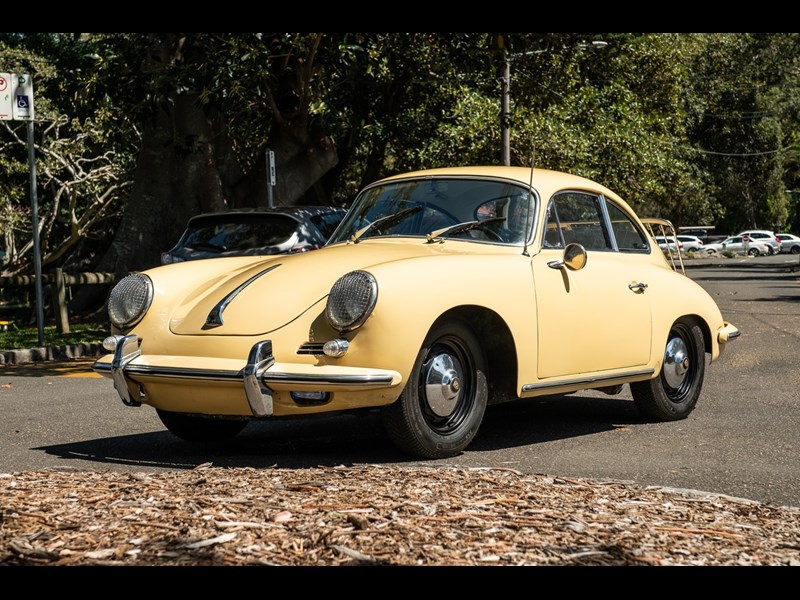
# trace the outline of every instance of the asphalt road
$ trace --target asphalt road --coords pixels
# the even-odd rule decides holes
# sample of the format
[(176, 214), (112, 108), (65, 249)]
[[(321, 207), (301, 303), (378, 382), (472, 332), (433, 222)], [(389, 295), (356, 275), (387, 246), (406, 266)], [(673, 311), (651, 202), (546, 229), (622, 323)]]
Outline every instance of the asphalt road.
[(165, 431), (152, 409), (123, 407), (110, 382), (93, 374), (89, 362), (8, 367), (0, 370), (0, 473), (56, 468), (138, 471), (193, 468), (206, 462), (221, 467), (275, 467), (290, 468), (361, 464), (426, 465), (437, 464), (467, 467), (504, 467), (530, 473), (617, 480), (646, 485), (702, 490), (778, 505), (800, 507), (800, 376), (798, 354), (800, 339), (800, 260), (795, 255), (777, 257), (705, 259), (689, 266), (686, 271), (715, 297), (725, 317), (740, 328), (743, 335), (728, 347), (721, 360), (707, 367), (703, 394), (696, 410), (684, 421), (651, 424), (639, 418), (627, 389), (617, 397), (592, 392), (514, 402), (489, 408), (479, 435), (467, 451), (453, 459), (431, 463), (405, 460), (387, 439), (376, 415), (341, 415), (298, 420), (253, 423), (230, 445), (202, 450), (184, 443)]

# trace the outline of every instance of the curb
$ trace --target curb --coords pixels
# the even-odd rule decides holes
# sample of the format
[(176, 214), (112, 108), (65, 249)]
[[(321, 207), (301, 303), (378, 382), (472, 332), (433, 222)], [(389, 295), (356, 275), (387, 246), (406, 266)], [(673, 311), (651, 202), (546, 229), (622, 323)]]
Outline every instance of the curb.
[(81, 358), (99, 357), (109, 352), (99, 343), (84, 343), (62, 346), (51, 346), (22, 350), (13, 350), (0, 353), (0, 365), (6, 365), (25, 364), (39, 362), (65, 360)]

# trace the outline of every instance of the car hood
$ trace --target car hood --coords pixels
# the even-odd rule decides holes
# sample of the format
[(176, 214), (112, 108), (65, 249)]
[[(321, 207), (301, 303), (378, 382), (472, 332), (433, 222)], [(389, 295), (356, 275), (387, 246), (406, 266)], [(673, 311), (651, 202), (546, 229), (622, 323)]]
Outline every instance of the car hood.
[(170, 311), (169, 326), (171, 332), (178, 335), (254, 335), (267, 334), (285, 325), (324, 300), (337, 279), (351, 270), (372, 268), (385, 263), (441, 255), (447, 245), (446, 254), (452, 255), (464, 243), (451, 241), (444, 244), (427, 244), (422, 240), (410, 242), (406, 238), (403, 242), (381, 241), (369, 241), (329, 246), (309, 253), (275, 256), (268, 259), (245, 263), (242, 269), (241, 258), (221, 258), (212, 260), (216, 268), (229, 261), (230, 269), (215, 279), (213, 284), (199, 287), (181, 286), (183, 298), (176, 298)]

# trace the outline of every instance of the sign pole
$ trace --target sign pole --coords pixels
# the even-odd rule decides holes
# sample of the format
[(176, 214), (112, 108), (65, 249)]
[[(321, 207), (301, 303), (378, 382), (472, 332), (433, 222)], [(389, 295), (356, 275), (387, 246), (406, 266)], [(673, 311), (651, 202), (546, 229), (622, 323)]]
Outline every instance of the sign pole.
[(44, 322), (43, 303), (42, 270), (40, 248), (40, 236), (38, 218), (38, 206), (34, 143), (34, 127), (33, 120), (28, 120), (27, 125), (28, 152), (30, 175), (30, 189), (32, 216), (33, 240), (34, 248), (33, 253), (34, 259), (35, 281), (36, 305), (38, 332), (38, 342), (40, 347), (44, 346)]
[(35, 277), (36, 305), (38, 332), (38, 342), (40, 347), (45, 346), (41, 255), (35, 159), (34, 132), (33, 82), (29, 74), (0, 73), (0, 120), (22, 120), (27, 121), (28, 158), (29, 162), (33, 253)]
[(268, 183), (267, 181), (268, 202), (267, 206), (271, 209), (274, 205), (273, 194), (273, 190), (276, 184), (276, 178), (275, 155), (274, 151), (268, 149), (266, 150), (267, 166), (267, 171)]

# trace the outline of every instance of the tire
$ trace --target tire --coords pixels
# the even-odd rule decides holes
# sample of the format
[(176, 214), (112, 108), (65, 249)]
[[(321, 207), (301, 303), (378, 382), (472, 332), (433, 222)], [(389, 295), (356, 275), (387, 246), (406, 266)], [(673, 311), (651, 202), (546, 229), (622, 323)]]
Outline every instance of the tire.
[(800, 246), (792, 246), (791, 249), (791, 254), (800, 254)]
[(469, 327), (461, 321), (450, 321), (432, 328), (418, 354), (408, 381), (399, 399), (383, 409), (382, 415), (385, 428), (390, 438), (398, 448), (409, 454), (428, 459), (440, 459), (458, 455), (471, 443), (481, 424), (487, 403), (488, 391), (486, 376), (486, 360), (481, 346)]
[(704, 379), (705, 367), (705, 348), (703, 335), (699, 326), (689, 321), (678, 321), (672, 326), (667, 339), (661, 373), (654, 379), (630, 384), (631, 391), (637, 410), (646, 417), (659, 421), (671, 421), (685, 419), (694, 410), (700, 395)]
[[(760, 255), (760, 251), (756, 248), (752, 248), (748, 250), (748, 254), (751, 256), (758, 256)], [(770, 254), (772, 254), (771, 251)]]
[(198, 417), (180, 413), (164, 411), (157, 408), (157, 413), (161, 421), (169, 431), (184, 441), (202, 443), (209, 443), (229, 440), (241, 432), (249, 422), (244, 420), (221, 419)]

